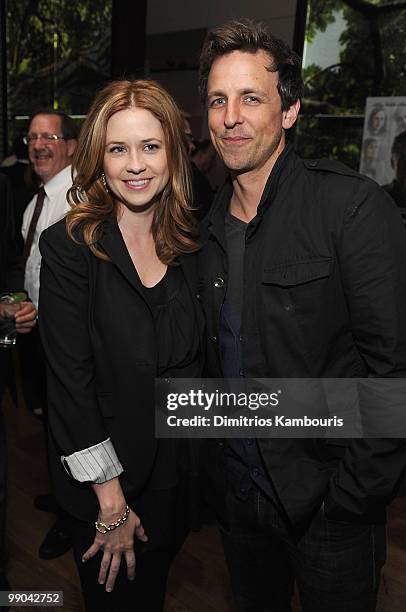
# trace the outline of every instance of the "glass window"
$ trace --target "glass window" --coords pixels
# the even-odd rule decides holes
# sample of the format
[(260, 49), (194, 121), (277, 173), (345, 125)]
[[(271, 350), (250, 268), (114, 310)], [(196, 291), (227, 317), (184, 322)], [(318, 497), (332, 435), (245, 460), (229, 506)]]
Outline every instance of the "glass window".
[(83, 116), (87, 111), (95, 92), (103, 82), (110, 78), (111, 25), (112, 1), (100, 0), (39, 0), (35, 2), (28, 0), (6, 0), (7, 76), (7, 106), (9, 142), (27, 130), (27, 116), (40, 107), (61, 108), (73, 116)]
[(296, 135), (297, 150), (305, 157), (330, 157), (338, 159), (358, 170), (359, 164), (366, 97), (371, 96), (406, 96), (406, 11), (403, 0), (388, 1), (372, 0), (360, 2), (353, 0), (309, 0), (306, 23), (303, 62), (305, 89), (302, 104), (302, 114), (299, 120)]

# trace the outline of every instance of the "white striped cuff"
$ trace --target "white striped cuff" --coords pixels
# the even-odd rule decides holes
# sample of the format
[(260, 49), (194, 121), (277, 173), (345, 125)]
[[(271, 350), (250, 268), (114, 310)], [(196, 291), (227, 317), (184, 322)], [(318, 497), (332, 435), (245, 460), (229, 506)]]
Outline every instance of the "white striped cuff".
[(68, 456), (61, 456), (61, 460), (66, 471), (76, 480), (82, 482), (89, 482), (100, 484), (105, 482), (119, 475), (123, 472), (122, 466), (117, 456), (113, 445), (109, 437), (106, 440), (93, 446), (74, 453)]

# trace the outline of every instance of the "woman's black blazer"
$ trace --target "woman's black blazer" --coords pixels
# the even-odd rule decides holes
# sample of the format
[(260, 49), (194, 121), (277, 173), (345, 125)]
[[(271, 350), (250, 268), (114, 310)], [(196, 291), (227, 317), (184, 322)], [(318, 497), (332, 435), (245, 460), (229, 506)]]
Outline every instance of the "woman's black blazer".
[[(127, 501), (136, 498), (147, 486), (158, 444), (154, 436), (154, 380), (157, 363), (157, 342), (152, 313), (144, 297), (141, 284), (115, 219), (105, 223), (98, 245), (109, 258), (108, 262), (96, 257), (84, 243), (79, 231), (76, 243), (67, 236), (65, 219), (43, 231), (40, 242), (42, 256), (39, 318), (41, 335), (48, 363), (48, 384), (50, 440), (49, 447), (50, 468), (57, 499), (63, 508), (81, 520), (95, 520), (98, 509), (97, 501), (89, 483), (78, 483), (69, 475), (60, 458), (101, 442), (110, 437), (124, 470), (120, 479)], [(201, 360), (203, 360), (204, 319), (198, 300), (197, 278), (194, 255), (179, 258), (192, 297), (196, 327), (201, 342)]]

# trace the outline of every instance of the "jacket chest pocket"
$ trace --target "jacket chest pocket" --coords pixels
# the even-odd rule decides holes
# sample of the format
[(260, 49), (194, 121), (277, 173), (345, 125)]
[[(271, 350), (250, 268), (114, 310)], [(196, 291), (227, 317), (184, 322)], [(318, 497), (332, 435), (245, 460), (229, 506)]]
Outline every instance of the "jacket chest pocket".
[(261, 295), (263, 306), (271, 318), (278, 312), (284, 312), (288, 315), (296, 314), (300, 318), (305, 317), (305, 324), (312, 324), (320, 317), (328, 316), (328, 311), (334, 307), (334, 300), (330, 294), (331, 288), (330, 282), (333, 266), (333, 259), (328, 257), (312, 258), (312, 259), (289, 261), (267, 267), (262, 270)]
[(264, 268), (262, 275), (262, 283), (266, 284), (279, 286), (285, 288), (293, 287), (310, 284), (315, 281), (327, 278), (330, 276), (332, 265), (332, 258), (321, 258), (319, 259), (312, 259), (300, 261), (288, 262), (273, 265), (272, 267)]
[(279, 361), (289, 365), (284, 375), (291, 376), (293, 371), (300, 377), (312, 371), (313, 356), (321, 351), (321, 346), (328, 334), (328, 328), (333, 316), (333, 302), (331, 291), (331, 278), (333, 267), (333, 259), (328, 257), (319, 257), (291, 261), (286, 261), (271, 266), (263, 265), (259, 301), (259, 307), (261, 312), (262, 332), (264, 336), (271, 338), (269, 353), (271, 360), (275, 354), (279, 355)]

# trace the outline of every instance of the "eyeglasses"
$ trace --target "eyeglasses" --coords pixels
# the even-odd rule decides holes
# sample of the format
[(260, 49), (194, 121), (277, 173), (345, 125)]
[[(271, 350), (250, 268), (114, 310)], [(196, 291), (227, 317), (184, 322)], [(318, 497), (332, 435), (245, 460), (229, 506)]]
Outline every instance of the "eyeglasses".
[(24, 143), (27, 145), (32, 144), (38, 140), (41, 140), (47, 143), (51, 143), (55, 142), (59, 140), (67, 140), (63, 136), (59, 136), (55, 134), (51, 134), (45, 133), (43, 134), (29, 134), (23, 138)]

